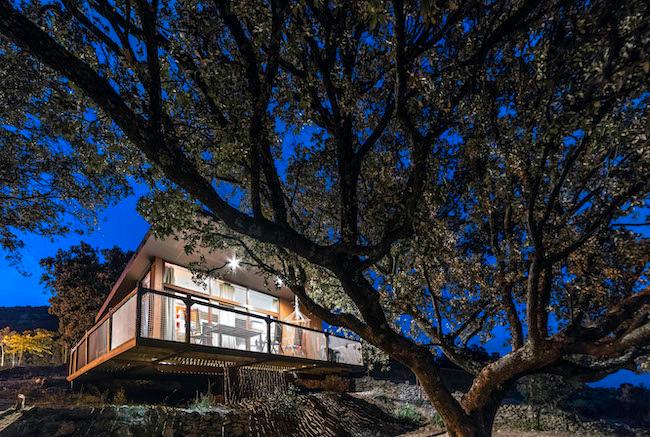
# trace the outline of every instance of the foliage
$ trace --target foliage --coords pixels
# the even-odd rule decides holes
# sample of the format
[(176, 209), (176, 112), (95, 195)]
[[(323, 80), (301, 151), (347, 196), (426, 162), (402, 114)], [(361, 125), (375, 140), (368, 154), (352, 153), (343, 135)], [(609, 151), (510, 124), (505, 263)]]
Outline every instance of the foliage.
[(41, 357), (47, 355), (52, 355), (53, 347), (53, 341), (54, 333), (40, 329), (32, 331), (25, 331), (21, 333), (14, 332), (10, 332), (4, 335), (0, 340), (3, 346), (4, 353), (11, 355), (12, 366), (19, 365), (23, 365), (25, 356)]
[(3, 43), (0, 76), (4, 79), (0, 93), (0, 191), (0, 245), (12, 262), (20, 261), (20, 250), (24, 247), (23, 234), (32, 233), (47, 237), (66, 234), (72, 230), (80, 232), (86, 227), (95, 225), (95, 210), (109, 205), (130, 192), (126, 174), (120, 170), (123, 166), (119, 155), (105, 146), (110, 137), (115, 141), (115, 134), (91, 113), (82, 114), (70, 87), (40, 65), (12, 50), (7, 50)]
[(277, 420), (282, 420), (291, 423), (295, 422), (299, 416), (298, 412), (302, 407), (297, 387), (290, 384), (286, 390), (279, 390), (269, 396), (266, 400), (270, 414)]
[(212, 384), (208, 383), (207, 391), (205, 393), (197, 391), (194, 401), (190, 404), (188, 408), (193, 411), (204, 412), (212, 410), (218, 405), (223, 403), (223, 399), (213, 394), (212, 388)]
[(414, 425), (421, 425), (424, 420), (422, 415), (416, 408), (411, 405), (407, 404), (403, 404), (398, 408), (394, 412), (394, 417), (399, 421)]
[(335, 392), (340, 393), (344, 393), (350, 391), (350, 386), (351, 382), (349, 379), (334, 375), (327, 375), (322, 382), (322, 388), (327, 391)]
[(75, 344), (94, 323), (94, 318), (108, 293), (131, 257), (132, 253), (123, 251), (117, 247), (109, 249), (97, 250), (83, 241), (78, 245), (72, 246), (66, 250), (60, 249), (55, 256), (42, 259), (40, 263), (45, 271), (40, 281), (54, 294), (50, 299), (50, 312), (58, 318), (61, 341), (69, 347)]
[(523, 378), (517, 383), (517, 390), (522, 396), (525, 403), (534, 407), (545, 406), (557, 407), (565, 402), (570, 396), (583, 388), (582, 384), (568, 380), (562, 377), (554, 375), (534, 375)]
[(530, 424), (536, 430), (541, 430), (541, 420), (542, 408), (547, 407), (555, 408), (562, 407), (566, 407), (566, 400), (573, 394), (583, 388), (582, 384), (571, 381), (556, 375), (532, 375), (524, 378), (518, 382), (517, 389), (523, 396), (524, 402), (532, 407), (535, 412), (535, 419), (534, 423)]
[(433, 426), (444, 429), (445, 427), (444, 421), (440, 415), (436, 413), (435, 412), (431, 418), (430, 417), (430, 422)]
[(566, 402), (568, 409), (584, 417), (596, 420), (602, 419), (632, 423), (646, 424), (650, 423), (650, 390), (644, 387), (636, 387), (628, 384), (624, 384), (617, 388), (587, 388), (574, 392)]
[(123, 405), (127, 403), (128, 401), (126, 394), (126, 393), (123, 387), (119, 387), (113, 394), (112, 399), (112, 403), (116, 405)]
[[(17, 105), (42, 111), (51, 103), (27, 98), (47, 92), (68, 102), (74, 126), (85, 127), (82, 114), (91, 113), (98, 144), (125, 157), (122, 168), (150, 185), (152, 191), (139, 205), (157, 234), (184, 237), (188, 253), (199, 245), (214, 249), (229, 247), (266, 274), (271, 285), (279, 278), (297, 294), (308, 309), (333, 326), (342, 326), (413, 370), (453, 434), (489, 434), (484, 416), (493, 415), (504, 388), (526, 374), (553, 373), (597, 379), (622, 367), (636, 368), (649, 349), (647, 272), (650, 246), (627, 222), (646, 223), (635, 215), (648, 201), (650, 162), (648, 139), (649, 10), (647, 2), (506, 0), (494, 2), (355, 2), (153, 1), (103, 3), (92, 1), (18, 4), (0, 0), (1, 56), (13, 64), (8, 84), (23, 83)], [(440, 353), (475, 377), (471, 388), (459, 402), (443, 386), (433, 357)], [(497, 326), (508, 327), (511, 351), (499, 357), (473, 353), (470, 344), (488, 341)], [(38, 128), (14, 122), (27, 132)], [(215, 273), (197, 265), (198, 274)]]

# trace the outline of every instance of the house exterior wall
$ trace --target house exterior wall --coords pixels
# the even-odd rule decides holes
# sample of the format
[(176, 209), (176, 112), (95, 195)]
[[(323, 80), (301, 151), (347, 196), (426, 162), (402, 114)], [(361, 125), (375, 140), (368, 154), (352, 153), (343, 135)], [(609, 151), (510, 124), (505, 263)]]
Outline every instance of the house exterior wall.
[[(280, 311), (280, 315), (279, 319), (283, 321), (294, 311), (294, 302), (289, 300), (281, 299), (279, 305)], [(304, 315), (310, 319), (309, 327), (314, 328), (312, 329), (322, 330), (322, 320), (310, 313), (301, 305), (300, 307), (301, 311)]]

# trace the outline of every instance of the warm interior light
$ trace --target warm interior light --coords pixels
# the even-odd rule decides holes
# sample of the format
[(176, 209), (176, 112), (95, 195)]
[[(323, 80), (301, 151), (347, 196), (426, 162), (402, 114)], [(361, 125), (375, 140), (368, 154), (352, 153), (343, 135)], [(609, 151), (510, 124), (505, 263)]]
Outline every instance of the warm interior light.
[(235, 256), (232, 257), (232, 258), (228, 260), (228, 264), (227, 264), (230, 269), (235, 270), (240, 267), (240, 259), (239, 259)]

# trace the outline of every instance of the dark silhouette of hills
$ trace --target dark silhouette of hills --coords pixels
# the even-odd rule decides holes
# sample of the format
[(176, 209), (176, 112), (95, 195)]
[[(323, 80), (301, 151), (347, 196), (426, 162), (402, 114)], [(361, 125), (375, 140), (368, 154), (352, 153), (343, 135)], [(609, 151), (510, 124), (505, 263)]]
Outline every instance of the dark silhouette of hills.
[(12, 330), (20, 332), (27, 330), (31, 330), (39, 328), (52, 331), (56, 331), (58, 326), (58, 321), (56, 317), (48, 313), (48, 306), (14, 306), (10, 307), (0, 307), (0, 329), (9, 326)]

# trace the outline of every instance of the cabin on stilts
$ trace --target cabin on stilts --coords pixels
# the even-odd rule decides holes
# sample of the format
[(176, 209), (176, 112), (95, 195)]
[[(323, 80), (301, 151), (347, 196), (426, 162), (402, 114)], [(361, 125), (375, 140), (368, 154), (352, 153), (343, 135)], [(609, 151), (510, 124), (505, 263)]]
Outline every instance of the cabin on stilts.
[[(148, 233), (107, 297), (96, 317), (96, 323), (70, 352), (68, 381), (89, 381), (112, 377), (144, 379), (185, 375), (209, 376), (224, 375), (224, 387), (227, 375), (241, 374), (250, 375), (253, 382), (261, 372), (276, 372), (280, 381), (286, 380), (283, 375), (289, 374), (307, 377), (360, 373), (364, 370), (360, 342), (324, 331), (322, 321), (305, 310), (290, 290), (280, 284), (269, 284), (260, 273), (240, 265), (235, 254), (227, 251), (200, 251), (191, 255), (185, 253), (183, 240), (171, 237), (160, 239)], [(200, 259), (210, 266), (228, 265), (217, 277), (209, 277), (198, 280), (188, 267)]]

